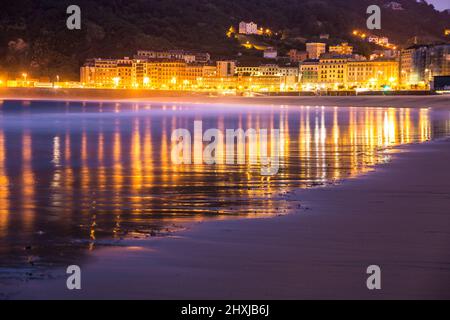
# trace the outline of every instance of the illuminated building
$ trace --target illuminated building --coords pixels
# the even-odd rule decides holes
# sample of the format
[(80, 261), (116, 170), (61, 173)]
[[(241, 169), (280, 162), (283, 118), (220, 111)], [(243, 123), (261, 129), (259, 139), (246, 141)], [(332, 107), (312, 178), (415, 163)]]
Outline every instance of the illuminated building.
[(81, 69), (81, 82), (85, 84), (90, 86), (110, 88), (111, 87), (118, 86), (117, 80), (118, 78), (118, 60), (114, 59), (90, 59)]
[(308, 53), (304, 51), (299, 51), (295, 49), (293, 49), (289, 51), (288, 55), (290, 59), (291, 62), (295, 63), (302, 62), (308, 59)]
[(349, 55), (353, 54), (353, 46), (351, 46), (347, 43), (343, 43), (340, 45), (334, 46), (330, 46), (329, 51), (330, 52), (342, 55)]
[(183, 77), (183, 83), (184, 89), (188, 88), (192, 86), (196, 86), (197, 85), (197, 81), (204, 76), (204, 66), (200, 64), (187, 64), (185, 68), (185, 73)]
[(198, 78), (205, 76), (204, 71), (204, 66), (201, 64), (187, 64), (184, 60), (162, 59), (126, 59), (99, 59), (89, 60), (81, 69), (80, 78), (85, 87), (108, 88), (132, 88), (137, 89), (141, 88), (164, 89), (183, 89), (189, 86), (195, 85)]
[(286, 77), (290, 76), (297, 77), (299, 76), (299, 67), (283, 66), (279, 66), (275, 64), (265, 64), (258, 66), (240, 66), (236, 67), (236, 74), (239, 76), (251, 76), (255, 77), (266, 76), (271, 76)]
[(378, 90), (382, 89), (391, 88), (393, 89), (398, 87), (399, 83), (399, 62), (395, 60), (379, 59), (381, 60), (361, 61), (348, 61), (347, 66), (347, 73), (346, 86), (349, 88), (362, 88)]
[[(145, 60), (139, 60), (134, 59), (132, 65), (132, 69), (133, 67), (132, 74), (132, 86), (136, 88), (145, 86), (144, 85), (144, 80), (146, 77), (148, 73), (148, 65)], [(146, 85), (148, 85), (148, 83), (146, 80)]]
[(388, 45), (389, 43), (389, 38), (385, 37), (380, 37), (378, 43), (378, 44), (383, 45)]
[(351, 56), (342, 55), (326, 54), (321, 57), (319, 61), (319, 68), (318, 79), (319, 83), (324, 84), (327, 88), (331, 88), (337, 90), (346, 84), (347, 72), (347, 62)]
[(257, 86), (263, 86), (267, 87), (267, 81), (271, 81), (270, 87), (275, 87), (278, 85), (273, 82), (276, 77), (281, 85), (281, 91), (288, 91), (293, 90), (298, 88), (300, 70), (298, 67), (286, 66), (279, 66), (275, 64), (264, 64), (266, 65), (254, 66), (240, 66), (236, 67), (236, 75), (242, 79), (253, 78), (255, 82), (260, 84)]
[(300, 66), (301, 83), (306, 85), (310, 84), (310, 85), (319, 83), (318, 82), (319, 68), (319, 60), (317, 59), (308, 59), (310, 60), (305, 60)]
[(235, 75), (236, 65), (237, 64), (233, 61), (217, 61), (217, 76), (220, 77), (230, 77)]
[(326, 52), (326, 44), (324, 43), (307, 43), (306, 46), (306, 51), (307, 49), (309, 59), (319, 59), (322, 54)]
[(446, 76), (450, 75), (450, 44), (441, 44), (439, 45), (416, 45), (401, 51), (400, 61), (402, 85), (407, 88), (423, 87), (428, 85), (431, 80), (436, 76)]
[(80, 69), (80, 82), (88, 86), (94, 86), (95, 84), (95, 71), (96, 69), (94, 65), (90, 63), (85, 63)]
[(114, 81), (116, 86), (124, 88), (131, 87), (135, 80), (133, 78), (133, 61), (128, 59), (124, 59), (122, 60), (118, 60), (117, 65), (117, 77)]
[(370, 43), (374, 43), (380, 45), (388, 45), (389, 43), (389, 38), (385, 37), (369, 36), (367, 39), (368, 42)]
[(403, 11), (404, 9), (400, 3), (396, 2), (390, 2), (386, 4), (385, 3), (384, 8), (390, 9), (396, 11)]
[(450, 44), (444, 44), (440, 45), (436, 45), (429, 48), (427, 58), (427, 68), (430, 73), (425, 75), (428, 77), (427, 81), (431, 80), (434, 76), (450, 76)]
[(278, 74), (279, 76), (290, 77), (298, 77), (300, 73), (300, 71), (299, 67), (295, 67), (284, 66), (280, 67), (279, 68)]
[(259, 68), (259, 71), (257, 76), (281, 76), (279, 66), (274, 64), (269, 64), (265, 65), (261, 65)]
[(399, 51), (397, 50), (389, 49), (385, 49), (383, 50), (374, 50), (373, 52), (370, 56), (370, 60), (374, 60), (382, 58), (389, 59), (399, 58)]
[(202, 77), (213, 77), (217, 76), (217, 66), (215, 65), (203, 65), (202, 70)]
[(237, 77), (218, 77), (206, 78), (202, 80), (202, 87), (206, 89), (225, 91), (229, 90), (234, 91), (243, 91), (266, 92), (279, 92), (283, 86), (283, 81), (281, 77), (259, 76), (261, 77), (239, 76)]
[(337, 90), (357, 88), (378, 89), (394, 88), (398, 87), (399, 79), (399, 63), (395, 60), (363, 60), (357, 57), (359, 56), (339, 55), (329, 53), (322, 56), (322, 59), (308, 60), (304, 61), (300, 66), (301, 83), (304, 90), (321, 89)]
[(160, 50), (139, 50), (134, 58), (139, 59), (147, 59), (178, 60), (182, 60), (188, 63), (206, 63), (210, 62), (210, 58), (211, 58), (209, 53), (191, 51), (179, 50), (170, 50), (166, 51)]
[(236, 90), (238, 87), (238, 77), (219, 77), (215, 76), (217, 77), (212, 77), (202, 78), (199, 84), (200, 87), (207, 90)]
[(249, 22), (249, 23), (242, 21), (239, 25), (239, 33), (241, 34), (252, 35), (256, 35), (259, 33), (257, 24), (256, 24), (253, 22)]
[[(400, 71), (401, 85), (405, 87), (409, 86), (413, 83), (413, 79), (412, 79), (414, 71), (413, 57), (415, 50), (415, 49), (411, 47), (401, 51), (400, 60)], [(416, 81), (417, 83), (417, 78)]]
[(186, 68), (186, 63), (181, 60), (152, 60), (147, 62), (147, 75), (149, 79), (151, 88), (162, 89), (180, 89), (183, 85), (183, 81), (185, 80)]
[(260, 67), (258, 66), (237, 66), (236, 69), (236, 74), (239, 76), (260, 76)]
[(262, 77), (238, 77), (238, 90), (246, 90), (262, 92), (277, 92), (282, 91), (283, 81), (282, 77), (260, 76)]

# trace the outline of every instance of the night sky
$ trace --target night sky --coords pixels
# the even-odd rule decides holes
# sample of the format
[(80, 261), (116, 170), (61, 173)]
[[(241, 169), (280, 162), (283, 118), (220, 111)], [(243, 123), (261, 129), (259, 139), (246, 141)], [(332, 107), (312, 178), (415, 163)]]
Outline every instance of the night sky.
[(437, 9), (442, 10), (446, 9), (450, 9), (450, 0), (429, 0), (426, 2), (432, 3)]

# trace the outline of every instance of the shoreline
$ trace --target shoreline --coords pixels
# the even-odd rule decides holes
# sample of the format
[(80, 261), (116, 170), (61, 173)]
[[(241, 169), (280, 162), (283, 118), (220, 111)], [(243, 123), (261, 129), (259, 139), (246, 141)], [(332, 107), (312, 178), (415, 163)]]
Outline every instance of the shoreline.
[[(15, 298), (28, 299), (63, 298), (68, 299), (119, 298), (152, 299), (346, 299), (418, 299), (450, 298), (446, 285), (450, 280), (450, 257), (448, 253), (450, 220), (446, 211), (450, 202), (450, 172), (446, 169), (450, 159), (450, 139), (445, 139), (426, 143), (399, 146), (390, 163), (376, 166), (375, 170), (337, 185), (296, 191), (291, 200), (300, 201), (305, 209), (286, 216), (263, 219), (243, 219), (219, 221), (207, 221), (190, 225), (188, 230), (179, 232), (173, 237), (131, 242), (132, 247), (101, 249), (83, 267), (83, 291), (71, 292), (65, 289), (65, 280), (29, 282)], [(366, 289), (366, 267), (374, 264), (381, 265), (383, 274), (383, 291), (371, 292)]]
[(359, 107), (390, 107), (394, 106), (404, 108), (450, 108), (450, 95), (397, 95), (373, 96), (369, 95), (361, 96), (268, 96), (250, 97), (228, 96), (210, 96), (205, 92), (196, 93), (192, 92), (149, 91), (115, 90), (77, 89), (30, 89), (26, 88), (8, 89), (0, 89), (0, 101), (17, 100), (55, 101), (116, 102), (124, 102), (137, 103), (141, 102), (160, 103), (191, 103), (212, 104), (281, 105), (304, 106)]

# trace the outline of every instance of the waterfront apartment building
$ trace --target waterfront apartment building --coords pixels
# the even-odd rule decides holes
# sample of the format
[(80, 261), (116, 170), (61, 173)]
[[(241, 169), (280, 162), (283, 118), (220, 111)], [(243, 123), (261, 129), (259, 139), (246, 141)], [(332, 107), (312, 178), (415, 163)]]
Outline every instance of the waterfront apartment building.
[(401, 51), (400, 57), (401, 79), (402, 87), (407, 88), (422, 87), (427, 86), (435, 76), (450, 76), (450, 44), (439, 44), (437, 45), (416, 45)]
[(241, 76), (251, 76), (256, 77), (265, 76), (288, 77), (298, 77), (300, 72), (299, 67), (285, 66), (281, 66), (274, 64), (264, 64), (259, 66), (240, 66), (236, 67), (236, 75)]
[(218, 77), (231, 77), (235, 75), (236, 69), (236, 62), (234, 61), (217, 61), (217, 71), (216, 73)]
[(87, 61), (80, 71), (81, 82), (85, 87), (108, 88), (124, 88), (181, 89), (190, 86), (196, 85), (197, 79), (210, 75), (210, 67), (200, 64), (188, 64), (184, 60), (164, 59), (126, 59), (93, 59)]
[(258, 76), (281, 76), (280, 68), (278, 65), (274, 64), (268, 64), (266, 65), (261, 65), (259, 68), (259, 72)]
[(347, 63), (351, 56), (342, 55), (326, 54), (321, 57), (319, 61), (319, 66), (318, 81), (322, 84), (330, 88), (337, 90), (341, 88), (346, 85), (347, 81)]
[(139, 59), (153, 59), (172, 60), (170, 59), (177, 60), (182, 60), (188, 63), (209, 63), (211, 59), (210, 53), (202, 52), (191, 51), (181, 50), (166, 50), (168, 51), (160, 50), (139, 50), (134, 58)]
[[(400, 58), (400, 82), (403, 88), (404, 87), (409, 87), (413, 83), (412, 79), (414, 72), (413, 56), (415, 51), (415, 49), (411, 47), (401, 51)], [(418, 78), (416, 78), (415, 82), (417, 83), (418, 82)]]
[(346, 87), (353, 89), (356, 88), (362, 88), (378, 90), (389, 88), (393, 89), (398, 88), (400, 82), (399, 79), (399, 62), (396, 60), (380, 59), (378, 60), (361, 61), (349, 60), (347, 66), (347, 72)]
[(324, 43), (307, 43), (306, 45), (306, 49), (308, 54), (308, 58), (311, 59), (319, 59), (322, 54), (326, 52), (326, 44)]
[(260, 68), (260, 66), (237, 66), (236, 69), (236, 75), (241, 76), (253, 76), (251, 77), (259, 76), (261, 75)]
[(187, 64), (182, 60), (151, 60), (147, 62), (147, 75), (148, 81), (147, 85), (151, 88), (172, 89), (177, 89), (181, 87), (186, 79), (186, 70)]
[(137, 82), (136, 81), (136, 64), (133, 63), (133, 60), (127, 59), (122, 59), (117, 61), (117, 73), (116, 78), (113, 78), (113, 82), (115, 86), (120, 87), (132, 87), (133, 83)]
[(441, 44), (443, 45), (438, 45), (430, 47), (428, 51), (427, 58), (427, 68), (429, 69), (429, 73), (426, 73), (427, 78), (426, 81), (431, 81), (434, 77), (439, 76), (450, 76), (450, 44)]
[(81, 67), (80, 78), (81, 83), (88, 86), (94, 85), (97, 87), (113, 87), (118, 77), (118, 59), (92, 59), (87, 61), (83, 67)]
[(314, 84), (318, 84), (319, 74), (319, 59), (308, 59), (303, 62), (300, 66), (300, 75), (301, 83), (305, 85), (309, 85), (311, 86)]
[(274, 64), (265, 64), (258, 66), (240, 66), (236, 67), (236, 75), (241, 78), (250, 77), (255, 79), (255, 81), (263, 82), (264, 80), (258, 78), (278, 78), (281, 83), (283, 90), (289, 91), (296, 90), (298, 87), (300, 71), (299, 67), (293, 66), (281, 66)]
[(378, 90), (389, 88), (397, 88), (399, 84), (399, 61), (390, 59), (372, 60), (363, 60), (357, 56), (326, 54), (321, 59), (309, 60), (304, 61), (300, 67), (300, 80), (303, 88), (310, 90), (316, 88), (333, 90), (362, 88)]
[(239, 91), (268, 92), (273, 92), (286, 91), (287, 89), (281, 77), (261, 76), (257, 77), (243, 76), (235, 76), (233, 77), (216, 77), (204, 78), (199, 82), (199, 86), (204, 89), (209, 90), (219, 90), (224, 91), (228, 90)]

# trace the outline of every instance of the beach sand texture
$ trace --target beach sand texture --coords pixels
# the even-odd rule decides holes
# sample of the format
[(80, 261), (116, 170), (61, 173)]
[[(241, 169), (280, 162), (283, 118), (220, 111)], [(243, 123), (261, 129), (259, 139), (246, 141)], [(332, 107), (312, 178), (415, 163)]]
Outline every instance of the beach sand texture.
[[(215, 221), (196, 224), (174, 237), (141, 242), (132, 242), (130, 248), (112, 248), (98, 251), (90, 263), (83, 266), (82, 291), (67, 291), (64, 278), (51, 281), (33, 281), (22, 285), (12, 297), (39, 299), (52, 298), (79, 299), (83, 298), (188, 299), (383, 299), (450, 298), (450, 169), (450, 139), (417, 145), (401, 147), (391, 163), (377, 167), (375, 171), (359, 178), (346, 181), (340, 185), (299, 191), (290, 196), (303, 204), (296, 214), (270, 219)], [(366, 268), (371, 265), (380, 265), (382, 272), (382, 291), (369, 291), (366, 286)]]

